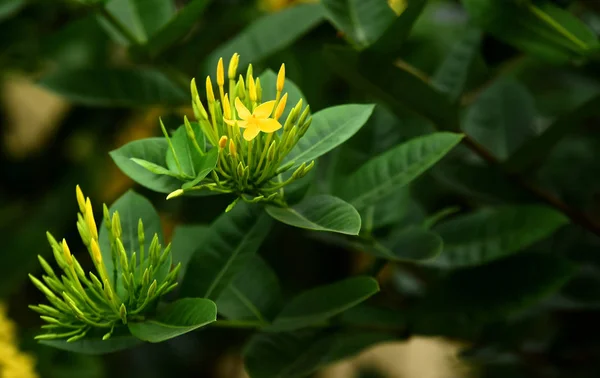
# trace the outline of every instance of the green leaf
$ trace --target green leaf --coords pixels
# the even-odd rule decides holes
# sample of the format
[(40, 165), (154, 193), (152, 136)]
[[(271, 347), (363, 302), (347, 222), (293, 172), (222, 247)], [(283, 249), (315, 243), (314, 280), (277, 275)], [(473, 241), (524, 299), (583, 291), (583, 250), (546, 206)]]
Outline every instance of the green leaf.
[(230, 284), (225, 288), (216, 301), (219, 313), (231, 320), (251, 320), (260, 322), (266, 325), (275, 313), (281, 301), (281, 291), (277, 277), (275, 273), (267, 263), (259, 256), (255, 255), (248, 260), (244, 269), (238, 273)]
[(25, 4), (25, 0), (0, 0), (0, 21), (1, 21), (10, 17), (17, 13)]
[[(284, 84), (283, 93), (287, 93), (288, 95), (286, 106), (282, 115), (281, 120), (285, 120), (292, 108), (296, 106), (299, 100), (303, 99), (305, 107), (307, 104), (307, 100), (297, 85), (289, 79), (287, 77)], [(262, 98), (263, 102), (270, 100), (274, 100), (276, 97), (276, 86), (277, 74), (269, 69), (263, 72), (260, 76), (260, 80), (262, 91)]]
[(210, 0), (192, 0), (182, 9), (163, 27), (148, 41), (147, 46), (148, 50), (154, 55), (157, 55), (169, 47), (178, 40), (187, 34), (203, 13)]
[(360, 47), (365, 47), (376, 41), (387, 28), (394, 20), (397, 17), (388, 4), (386, 0), (323, 0), (322, 3), (326, 11), (326, 15), (329, 20), (353, 42)]
[(137, 68), (74, 68), (62, 67), (43, 77), (38, 84), (74, 103), (92, 106), (109, 107), (130, 107), (156, 105), (182, 105), (188, 102), (187, 92), (175, 84), (163, 73), (155, 69)]
[(399, 261), (421, 261), (430, 260), (441, 254), (443, 247), (443, 243), (442, 239), (437, 233), (414, 226), (410, 226), (392, 234), (385, 244), (394, 255), (385, 257), (389, 259)]
[(42, 340), (38, 343), (59, 349), (71, 352), (92, 355), (99, 355), (111, 353), (132, 348), (141, 344), (142, 342), (138, 339), (129, 335), (127, 336), (113, 336), (107, 340), (103, 340), (94, 338), (86, 338), (73, 342), (67, 342), (64, 340)]
[(244, 350), (244, 360), (248, 373), (254, 378), (285, 378), (304, 377), (314, 372), (321, 367), (337, 360), (350, 357), (372, 345), (393, 339), (390, 335), (384, 333), (370, 332), (338, 332), (333, 334), (306, 331), (302, 332), (258, 334), (252, 337)]
[(159, 310), (156, 316), (141, 323), (128, 323), (129, 329), (133, 335), (142, 340), (154, 343), (165, 341), (197, 329), (213, 322), (216, 320), (217, 310), (215, 303), (208, 299), (200, 298), (184, 298), (176, 301)]
[[(131, 190), (129, 190), (109, 207), (109, 211), (111, 219), (115, 211), (118, 211), (121, 223), (122, 231), (121, 240), (129, 258), (135, 250), (139, 261), (140, 257), (140, 252), (138, 234), (138, 225), (139, 219), (142, 219), (145, 237), (144, 242), (145, 250), (147, 255), (153, 237), (157, 233), (160, 243), (164, 246), (160, 217), (150, 202), (144, 197)], [(118, 290), (122, 289), (121, 278), (120, 264), (114, 264), (112, 251), (108, 235), (108, 231), (104, 222), (100, 225), (99, 244), (104, 262), (108, 273)], [(171, 261), (167, 260), (154, 277), (159, 281), (166, 276), (170, 268)], [(114, 257), (118, 258), (116, 252)]]
[[(262, 17), (251, 24), (234, 38), (227, 42), (212, 53), (205, 61), (203, 73), (212, 73), (218, 62), (219, 58), (227, 59), (237, 52), (240, 56), (239, 66), (241, 70), (250, 63), (256, 63), (287, 46), (320, 23), (324, 17), (323, 7), (319, 4), (301, 4)], [(274, 34), (278, 38), (273, 38)]]
[(482, 35), (479, 29), (471, 27), (467, 29), (463, 36), (453, 47), (433, 76), (432, 81), (432, 85), (442, 92), (447, 94), (452, 101), (456, 101), (463, 91), (473, 62), (479, 51)]
[(184, 276), (187, 269), (187, 266), (196, 252), (202, 249), (204, 239), (209, 235), (209, 227), (204, 225), (180, 225), (174, 228), (171, 244), (173, 264), (181, 263), (180, 273), (180, 277)]
[(339, 198), (327, 195), (318, 195), (316, 196), (309, 196), (299, 203), (287, 208), (272, 206), (267, 206), (266, 210), (269, 215), (283, 223), (296, 227), (319, 231), (324, 231), (335, 232), (352, 235), (357, 235), (361, 227), (361, 218), (357, 210), (351, 205)]
[[(181, 174), (190, 177), (196, 177), (197, 173), (196, 169), (203, 165), (203, 161), (206, 157), (200, 153), (195, 147), (193, 141), (188, 138), (185, 126), (181, 125), (170, 137), (173, 148), (177, 157), (178, 167), (175, 158), (171, 149), (167, 149), (166, 156), (166, 165), (172, 172)], [(198, 123), (195, 122), (190, 124), (195, 134), (198, 146), (202, 149), (205, 144), (204, 135)], [(181, 172), (179, 170), (180, 166)]]
[(353, 135), (366, 123), (373, 111), (374, 105), (350, 104), (332, 107), (320, 111), (312, 116), (312, 122), (306, 133), (291, 151), (285, 159), (285, 162), (295, 161), (295, 167), (305, 162), (310, 162), (330, 151), (347, 140)]
[(536, 114), (534, 99), (524, 86), (511, 79), (501, 79), (486, 90), (468, 110), (463, 126), (464, 131), (489, 150), (500, 160), (504, 160), (526, 141), (535, 135), (533, 127)]
[(181, 175), (163, 167), (157, 164), (149, 162), (145, 160), (136, 158), (131, 158), (132, 161), (141, 166), (152, 173), (159, 175), (165, 175), (177, 178), (181, 178)]
[(202, 181), (211, 171), (215, 169), (218, 161), (218, 157), (219, 153), (217, 148), (213, 148), (205, 154), (201, 161), (199, 166), (196, 167), (196, 178), (192, 181), (187, 182), (181, 186), (185, 189), (193, 187)]
[(367, 51), (387, 56), (392, 56), (397, 55), (403, 44), (408, 37), (415, 23), (427, 4), (427, 0), (408, 0), (405, 8), (403, 11), (385, 30), (375, 43), (370, 46)]
[(151, 172), (139, 164), (132, 160), (132, 158), (143, 160), (162, 167), (166, 166), (165, 158), (168, 148), (167, 140), (163, 138), (148, 138), (131, 142), (109, 153), (111, 157), (120, 170), (136, 182), (141, 185), (149, 189), (162, 193), (169, 193), (181, 187), (181, 182), (176, 178), (165, 175), (159, 175)]
[(294, 330), (311, 326), (323, 322), (336, 315), (364, 301), (379, 291), (379, 286), (376, 280), (370, 277), (362, 276), (350, 278), (331, 284), (311, 289), (297, 296), (290, 301), (276, 317), (271, 325), (265, 330), (278, 332)]
[(238, 273), (243, 270), (249, 258), (253, 257), (270, 229), (270, 220), (267, 214), (262, 213), (260, 207), (240, 202), (232, 211), (222, 214), (209, 228), (208, 235), (203, 241), (202, 248), (196, 252), (188, 265), (187, 271), (181, 286), (181, 292), (188, 296), (192, 295), (215, 299), (219, 297), (221, 293), (231, 282)]
[(432, 264), (439, 267), (452, 268), (481, 265), (513, 254), (549, 236), (560, 227), (568, 223), (568, 219), (561, 213), (546, 207), (534, 205), (524, 205), (520, 206), (511, 206), (480, 210), (478, 212), (454, 218), (435, 227), (434, 230), (438, 232), (444, 241), (444, 251)]
[(390, 195), (419, 176), (443, 157), (462, 139), (462, 135), (446, 132), (439, 132), (413, 139), (390, 150), (370, 160), (347, 178), (341, 182), (337, 191), (340, 197), (349, 202), (359, 210), (374, 204)]
[[(105, 5), (107, 13), (117, 22), (128, 31), (131, 36), (135, 38), (136, 43), (143, 44), (147, 42), (151, 36), (165, 25), (172, 18), (175, 13), (175, 6), (172, 0), (108, 0)], [(115, 36), (114, 33), (119, 33), (112, 29), (108, 29), (109, 33), (116, 37), (118, 42), (126, 42), (125, 36)]]
[(408, 111), (430, 121), (440, 129), (457, 131), (459, 125), (457, 107), (451, 103), (446, 97), (420, 78), (403, 68), (394, 65), (386, 59), (376, 55), (364, 54), (359, 54), (347, 48), (337, 47), (327, 47), (325, 51), (325, 58), (335, 72), (341, 76), (352, 85), (380, 100), (399, 116), (404, 117)]

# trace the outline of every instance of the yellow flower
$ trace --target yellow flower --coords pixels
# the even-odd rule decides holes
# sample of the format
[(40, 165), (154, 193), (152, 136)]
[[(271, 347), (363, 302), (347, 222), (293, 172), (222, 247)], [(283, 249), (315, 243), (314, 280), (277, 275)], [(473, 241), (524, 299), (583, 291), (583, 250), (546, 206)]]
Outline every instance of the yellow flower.
[(4, 305), (0, 304), (0, 377), (23, 378), (37, 378), (38, 376), (35, 370), (35, 359), (31, 356), (20, 351), (17, 345), (15, 325), (6, 315), (6, 310)]
[(276, 119), (270, 118), (270, 116), (275, 106), (276, 101), (268, 101), (256, 107), (253, 112), (250, 112), (237, 96), (235, 100), (235, 105), (238, 115), (242, 119), (240, 120), (223, 119), (226, 123), (233, 126), (237, 124), (240, 128), (245, 128), (243, 136), (246, 141), (252, 141), (259, 133), (261, 131), (265, 133), (271, 133), (281, 128), (282, 126)]

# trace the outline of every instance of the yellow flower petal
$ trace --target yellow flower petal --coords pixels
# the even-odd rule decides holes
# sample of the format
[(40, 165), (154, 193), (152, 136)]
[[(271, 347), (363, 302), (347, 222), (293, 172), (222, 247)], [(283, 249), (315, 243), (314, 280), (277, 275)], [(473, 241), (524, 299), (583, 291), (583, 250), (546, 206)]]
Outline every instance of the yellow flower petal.
[(253, 115), (257, 118), (268, 118), (272, 112), (275, 105), (275, 101), (269, 101), (262, 104), (255, 108)]
[(269, 118), (269, 119), (260, 120), (258, 123), (258, 128), (259, 126), (260, 130), (266, 133), (271, 133), (281, 128), (282, 126), (277, 120)]
[(244, 120), (250, 117), (251, 113), (245, 106), (238, 97), (235, 100), (235, 106), (239, 117)]
[(258, 126), (254, 125), (253, 125), (246, 128), (243, 134), (243, 136), (246, 141), (250, 141), (252, 140), (259, 134), (260, 130)]

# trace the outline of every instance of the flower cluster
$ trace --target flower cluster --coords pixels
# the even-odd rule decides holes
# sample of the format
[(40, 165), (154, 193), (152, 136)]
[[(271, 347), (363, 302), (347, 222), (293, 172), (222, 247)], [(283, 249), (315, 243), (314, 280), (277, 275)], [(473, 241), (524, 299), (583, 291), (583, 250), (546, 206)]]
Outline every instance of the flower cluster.
[[(41, 304), (29, 307), (39, 313), (46, 324), (41, 328), (48, 329), (49, 333), (38, 335), (35, 339), (46, 340), (66, 338), (68, 342), (79, 340), (93, 330), (103, 329), (103, 340), (110, 338), (117, 326), (125, 325), (130, 321), (143, 320), (146, 312), (152, 311), (159, 298), (174, 289), (180, 265), (171, 270), (171, 256), (170, 245), (163, 249), (156, 234), (153, 237), (146, 254), (144, 228), (141, 218), (138, 223), (138, 251), (126, 251), (119, 214), (116, 210), (111, 217), (108, 208), (104, 204), (104, 223), (107, 233), (107, 238), (100, 238), (93, 214), (92, 206), (89, 198), (85, 198), (78, 185), (76, 191), (80, 212), (78, 216), (77, 227), (82, 240), (90, 255), (97, 274), (90, 272), (86, 275), (81, 265), (72, 254), (64, 238), (60, 243), (48, 232), (47, 236), (55, 259), (62, 273), (57, 274), (43, 257), (37, 256), (45, 273), (40, 280), (30, 274), (31, 281), (46, 297), (51, 305)], [(106, 256), (110, 256), (110, 266), (105, 260)], [(134, 240), (128, 240), (128, 247), (133, 245)]]
[[(285, 178), (284, 173), (294, 167), (296, 162), (284, 162), (286, 157), (301, 137), (305, 134), (311, 123), (310, 108), (300, 99), (283, 120), (289, 94), (283, 92), (285, 81), (285, 65), (281, 65), (275, 85), (275, 98), (264, 99), (260, 78), (254, 78), (252, 65), (249, 66), (245, 77), (237, 74), (239, 55), (234, 53), (229, 63), (226, 81), (223, 59), (219, 60), (216, 72), (217, 92), (216, 96), (210, 76), (206, 77), (206, 107), (201, 102), (195, 80), (191, 82), (192, 103), (194, 114), (207, 141), (219, 151), (218, 160), (213, 171), (198, 185), (178, 190), (170, 194), (168, 198), (173, 198), (188, 191), (206, 189), (222, 193), (234, 193), (247, 202), (255, 202), (264, 201), (284, 205), (283, 187), (304, 176), (313, 168), (314, 162), (302, 164)], [(185, 125), (190, 140), (196, 139), (189, 121), (185, 118)]]

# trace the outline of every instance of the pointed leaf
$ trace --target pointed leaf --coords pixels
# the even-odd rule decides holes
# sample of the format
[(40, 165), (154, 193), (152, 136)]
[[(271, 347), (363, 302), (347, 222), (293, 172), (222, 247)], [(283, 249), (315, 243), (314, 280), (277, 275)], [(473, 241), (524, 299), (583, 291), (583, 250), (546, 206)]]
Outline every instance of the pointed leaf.
[(431, 262), (432, 265), (448, 268), (482, 265), (515, 253), (550, 235), (560, 227), (568, 223), (568, 219), (561, 213), (546, 207), (534, 205), (523, 205), (483, 210), (454, 218), (435, 227), (434, 230), (438, 232), (444, 241), (444, 251), (437, 259)]
[(40, 341), (40, 344), (71, 352), (92, 355), (99, 355), (111, 353), (132, 348), (141, 344), (142, 342), (138, 339), (130, 335), (126, 336), (117, 336), (113, 335), (109, 340), (102, 340), (99, 338), (86, 338), (73, 342), (66, 342), (66, 340), (44, 340)]
[(169, 193), (181, 187), (181, 182), (176, 178), (165, 175), (159, 175), (151, 172), (145, 168), (133, 161), (132, 158), (140, 159), (160, 166), (166, 166), (165, 158), (168, 147), (167, 141), (163, 138), (148, 138), (131, 142), (109, 153), (111, 157), (120, 170), (140, 185), (152, 190), (163, 193)]
[(388, 26), (375, 43), (370, 46), (367, 51), (389, 56), (393, 56), (397, 54), (402, 46), (404, 41), (407, 39), (415, 23), (427, 4), (427, 0), (408, 0), (405, 8), (395, 20)]
[(165, 341), (197, 329), (213, 322), (216, 320), (217, 310), (215, 303), (210, 300), (202, 298), (185, 298), (176, 301), (159, 310), (155, 317), (140, 323), (128, 323), (129, 329), (133, 335), (142, 340), (154, 343)]
[[(181, 168), (182, 172), (179, 172), (172, 150), (169, 148), (166, 153), (166, 165), (172, 172), (177, 173), (191, 177), (196, 177), (198, 173), (196, 169), (202, 166), (205, 159), (205, 155), (202, 155), (195, 147), (193, 141), (188, 138), (185, 126), (181, 125), (170, 137), (176, 156)], [(205, 144), (204, 135), (198, 123), (194, 122), (190, 124), (195, 134), (197, 144), (200, 149), (203, 149)]]
[(361, 219), (357, 210), (351, 205), (339, 198), (327, 195), (308, 196), (301, 202), (293, 206), (287, 208), (272, 206), (267, 206), (266, 210), (269, 215), (283, 223), (296, 227), (319, 231), (339, 232), (344, 234), (355, 235), (359, 233), (361, 225)]
[(288, 331), (308, 327), (315, 324), (323, 322), (336, 315), (364, 301), (379, 291), (379, 286), (376, 280), (370, 277), (362, 276), (350, 278), (331, 284), (312, 289), (301, 294), (292, 299), (275, 318), (271, 326), (265, 329), (269, 331)]
[(182, 293), (190, 296), (194, 295), (216, 299), (231, 282), (238, 273), (243, 270), (249, 258), (255, 254), (270, 229), (270, 218), (257, 206), (252, 206), (245, 203), (239, 203), (232, 211), (223, 214), (210, 226), (208, 236), (204, 239), (202, 248), (195, 253), (188, 266), (181, 288)]
[(157, 164), (149, 162), (145, 160), (136, 158), (131, 158), (132, 161), (141, 166), (152, 173), (158, 175), (165, 175), (176, 178), (180, 179), (181, 176), (179, 174), (172, 172), (172, 171)]
[(366, 123), (373, 111), (375, 105), (370, 105), (349, 104), (339, 106), (331, 107), (318, 112), (312, 116), (312, 122), (308, 130), (286, 157), (285, 162), (295, 161), (297, 167), (304, 162), (308, 163), (333, 149), (347, 140), (353, 135)]
[(217, 148), (213, 148), (204, 155), (198, 165), (195, 169), (196, 173), (196, 178), (192, 181), (187, 182), (181, 186), (185, 189), (193, 187), (200, 183), (203, 179), (207, 177), (210, 172), (214, 170), (217, 164), (218, 160), (219, 153)]
[(388, 196), (398, 189), (412, 181), (432, 166), (449, 152), (462, 139), (462, 135), (445, 132), (440, 132), (413, 139), (390, 150), (385, 153), (370, 160), (347, 178), (342, 181), (338, 190), (339, 195), (360, 210), (367, 206), (371, 205)]

